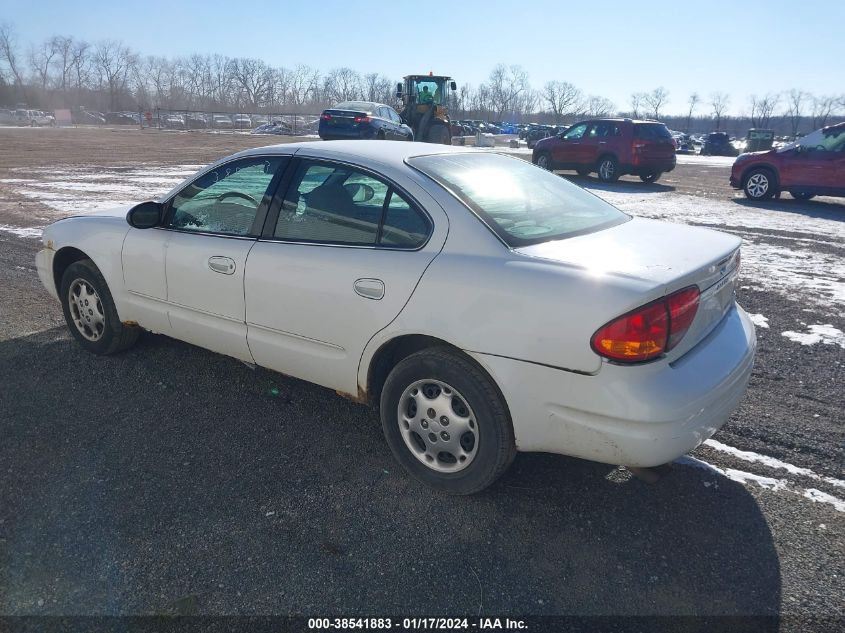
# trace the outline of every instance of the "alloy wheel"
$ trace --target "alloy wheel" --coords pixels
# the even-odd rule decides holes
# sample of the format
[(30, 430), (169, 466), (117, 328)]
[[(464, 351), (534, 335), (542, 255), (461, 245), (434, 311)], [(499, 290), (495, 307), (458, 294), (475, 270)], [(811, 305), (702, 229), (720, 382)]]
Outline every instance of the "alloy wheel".
[(746, 190), (750, 197), (755, 198), (760, 198), (766, 195), (769, 189), (769, 179), (763, 172), (757, 172), (750, 176), (746, 185)]

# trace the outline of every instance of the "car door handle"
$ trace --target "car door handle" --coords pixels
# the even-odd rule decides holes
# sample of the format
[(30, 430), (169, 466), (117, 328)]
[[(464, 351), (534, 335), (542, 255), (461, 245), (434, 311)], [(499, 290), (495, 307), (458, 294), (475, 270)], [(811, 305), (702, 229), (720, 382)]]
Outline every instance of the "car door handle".
[(233, 274), (237, 268), (234, 260), (228, 257), (220, 256), (211, 256), (208, 261), (208, 265), (211, 270), (218, 273), (229, 275)]
[(375, 300), (379, 300), (383, 298), (385, 294), (385, 286), (382, 280), (371, 278), (362, 278), (354, 282), (354, 289), (357, 294), (362, 297)]

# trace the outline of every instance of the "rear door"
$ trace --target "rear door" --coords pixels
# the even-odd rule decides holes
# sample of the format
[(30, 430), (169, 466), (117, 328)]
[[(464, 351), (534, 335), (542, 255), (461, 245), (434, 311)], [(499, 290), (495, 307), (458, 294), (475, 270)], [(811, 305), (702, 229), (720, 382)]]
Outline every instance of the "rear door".
[(614, 123), (602, 121), (593, 123), (589, 128), (582, 140), (579, 150), (579, 163), (586, 165), (592, 165), (596, 164), (600, 155), (606, 151), (615, 149), (609, 141), (612, 141), (614, 134), (614, 130), (618, 131), (618, 127)]
[(166, 248), (165, 264), (167, 291), (167, 310), (172, 335), (182, 340), (247, 361), (252, 361), (246, 337), (244, 290), (244, 275), (247, 258), (263, 223), (271, 198), (272, 188), (290, 157), (283, 156), (257, 156), (231, 161), (206, 172), (177, 193), (168, 205), (164, 226), (170, 233)]
[(423, 273), (441, 248), (448, 228), (445, 214), (421, 187), (408, 180), (401, 187), (366, 169), (342, 163), (313, 159), (295, 159), (285, 197), (274, 202), (263, 235), (249, 255), (245, 283), (246, 307), (249, 346), (257, 364), (347, 393), (357, 394), (357, 367), (367, 342), (400, 313)]

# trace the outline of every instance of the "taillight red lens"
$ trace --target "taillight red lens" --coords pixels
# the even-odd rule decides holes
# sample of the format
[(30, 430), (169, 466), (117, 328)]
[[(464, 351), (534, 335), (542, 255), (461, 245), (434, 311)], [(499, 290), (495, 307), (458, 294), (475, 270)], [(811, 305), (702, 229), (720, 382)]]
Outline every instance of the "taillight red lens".
[(677, 292), (669, 296), (666, 301), (669, 309), (670, 327), (670, 333), (665, 350), (669, 351), (677, 345), (689, 329), (695, 317), (699, 303), (700, 292), (697, 287), (693, 286)]
[(332, 118), (331, 114), (326, 113), (322, 113), (320, 117), (323, 120), (331, 120)]
[(371, 121), (370, 117), (366, 116), (357, 116), (353, 118), (354, 123), (367, 123)]
[(598, 330), (591, 339), (591, 346), (600, 356), (622, 362), (643, 362), (657, 357), (676, 346), (686, 333), (693, 321), (698, 307), (700, 293), (697, 287), (691, 286), (643, 306), (612, 321)]

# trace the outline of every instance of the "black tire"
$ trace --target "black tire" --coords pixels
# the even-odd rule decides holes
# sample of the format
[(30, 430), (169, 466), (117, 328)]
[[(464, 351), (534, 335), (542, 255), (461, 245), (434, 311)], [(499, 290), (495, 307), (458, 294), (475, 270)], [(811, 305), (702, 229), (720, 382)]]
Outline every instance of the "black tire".
[(751, 170), (744, 176), (743, 183), (743, 189), (747, 198), (753, 200), (765, 200), (770, 198), (775, 194), (776, 186), (774, 175), (769, 169), (763, 168), (756, 168)]
[(618, 161), (612, 156), (607, 156), (600, 158), (597, 165), (597, 169), (599, 180), (603, 182), (610, 183), (615, 182), (620, 176)]
[(641, 174), (639, 177), (643, 183), (654, 183), (659, 179), (663, 172), (651, 172), (646, 174)]
[(537, 155), (536, 165), (539, 167), (550, 171), (554, 171), (554, 166), (550, 155), (546, 152), (542, 152)]
[[(512, 425), (508, 409), (498, 389), (490, 377), (466, 357), (446, 347), (424, 349), (405, 358), (396, 365), (388, 376), (381, 395), (380, 412), (384, 435), (396, 459), (414, 478), (431, 487), (451, 494), (466, 495), (478, 492), (493, 484), (505, 471), (513, 460), (516, 451)], [(424, 463), (422, 457), (418, 458), (407, 445), (400, 429), (399, 404), (404, 392), (416, 382), (430, 379), (441, 381), (458, 392), (474, 415), (477, 438), (476, 451), (469, 465), (456, 472), (440, 472)]]
[(806, 191), (794, 190), (790, 190), (790, 195), (794, 198), (800, 200), (810, 200), (815, 197), (816, 194), (811, 193)]
[(384, 131), (380, 130), (377, 135), (377, 140), (385, 140), (386, 138)]
[(593, 171), (587, 168), (578, 168), (580, 169), (576, 169), (576, 173), (580, 176), (582, 177), (586, 177)]
[(449, 130), (447, 126), (439, 123), (435, 123), (429, 128), (426, 139), (428, 143), (433, 143), (449, 145), (451, 144), (451, 138)]
[[(68, 267), (61, 280), (59, 294), (65, 320), (71, 333), (85, 350), (98, 355), (110, 355), (127, 349), (136, 343), (141, 331), (140, 327), (130, 327), (121, 323), (113, 299), (106, 282), (96, 265), (88, 259), (75, 262)], [(104, 317), (101, 333), (97, 340), (89, 340), (77, 327), (70, 303), (70, 289), (78, 281), (85, 282), (99, 297), (99, 306), (91, 306), (92, 310), (97, 309)], [(94, 329), (88, 330), (93, 333)]]

